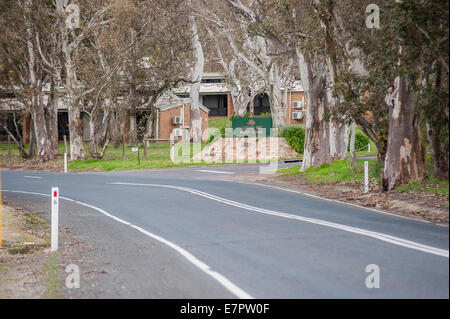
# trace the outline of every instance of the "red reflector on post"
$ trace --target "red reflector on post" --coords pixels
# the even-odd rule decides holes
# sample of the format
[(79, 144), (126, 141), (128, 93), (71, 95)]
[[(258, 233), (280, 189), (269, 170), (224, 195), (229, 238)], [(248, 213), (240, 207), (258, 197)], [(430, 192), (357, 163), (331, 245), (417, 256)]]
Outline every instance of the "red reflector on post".
[(57, 197), (57, 191), (54, 191), (54, 192), (53, 196), (56, 197)]

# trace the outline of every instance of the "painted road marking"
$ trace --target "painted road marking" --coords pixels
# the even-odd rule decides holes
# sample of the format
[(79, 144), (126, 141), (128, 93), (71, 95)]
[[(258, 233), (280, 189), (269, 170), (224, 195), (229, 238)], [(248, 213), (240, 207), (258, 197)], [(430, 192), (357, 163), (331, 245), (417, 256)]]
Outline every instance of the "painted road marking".
[[(61, 199), (67, 200), (96, 210), (104, 215), (113, 219), (118, 222), (128, 226), (162, 243), (178, 252), (190, 262), (205, 273), (213, 278), (229, 291), (237, 297), (241, 299), (253, 299), (253, 297), (221, 274), (213, 270), (206, 264), (184, 249), (176, 244), (165, 239), (142, 228), (115, 216), (107, 212), (102, 209), (89, 204), (68, 198), (60, 196)], [(0, 190), (3, 192), (7, 192), (29, 194), (45, 196), (51, 196), (51, 195), (33, 192), (6, 190)]]
[(235, 174), (237, 173), (231, 172), (222, 171), (208, 170), (197, 170), (195, 171), (209, 173), (224, 174)]
[(230, 200), (191, 188), (182, 187), (170, 185), (156, 184), (124, 183), (116, 182), (108, 184), (117, 185), (142, 186), (168, 188), (183, 191), (210, 199), (232, 206), (260, 213), (291, 219), (297, 220), (341, 230), (373, 238), (396, 245), (436, 255), (449, 258), (449, 251), (400, 238), (386, 234), (380, 233), (359, 228), (325, 221), (317, 219), (309, 218), (291, 214), (279, 212), (271, 210), (256, 207)]
[[(265, 184), (251, 182), (241, 181), (236, 181), (221, 179), (215, 179), (225, 182), (235, 183), (239, 183), (253, 185), (265, 187), (276, 189), (283, 191), (299, 194), (318, 199), (327, 201), (341, 204), (351, 206), (370, 211), (383, 214), (405, 219), (427, 223), (432, 223), (429, 221), (417, 218), (410, 217), (402, 215), (391, 213), (377, 209), (372, 208), (359, 205), (352, 203), (342, 201), (323, 197), (296, 190), (289, 189)], [(447, 225), (439, 224), (434, 224), (439, 226), (448, 227)]]
[(24, 176), (24, 178), (32, 178), (37, 179), (41, 179), (44, 177), (36, 176)]

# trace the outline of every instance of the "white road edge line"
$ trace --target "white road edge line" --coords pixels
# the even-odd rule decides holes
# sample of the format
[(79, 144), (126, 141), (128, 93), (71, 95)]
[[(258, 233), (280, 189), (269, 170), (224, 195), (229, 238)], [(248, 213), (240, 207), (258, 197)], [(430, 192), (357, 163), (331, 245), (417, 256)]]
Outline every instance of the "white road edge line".
[(224, 174), (228, 174), (233, 175), (237, 173), (232, 172), (223, 171), (207, 170), (197, 170), (195, 171), (209, 173)]
[(30, 178), (37, 179), (41, 179), (44, 177), (36, 176), (24, 176), (24, 178)]
[[(214, 279), (230, 292), (240, 299), (254, 299), (253, 297), (221, 274), (212, 270), (209, 266), (181, 247), (170, 241), (165, 239), (142, 228), (108, 213), (102, 209), (89, 204), (65, 197), (59, 197), (62, 199), (70, 201), (96, 210), (104, 215), (113, 219), (118, 222), (131, 227), (144, 234), (175, 250), (195, 266)], [(50, 194), (23, 191), (5, 190), (0, 190), (3, 192), (7, 192), (29, 194), (45, 196), (51, 197)]]
[(107, 183), (113, 185), (145, 186), (167, 188), (174, 189), (187, 192), (223, 203), (232, 206), (260, 213), (291, 219), (297, 220), (341, 230), (369, 237), (400, 246), (440, 256), (449, 258), (449, 251), (444, 249), (437, 248), (389, 235), (359, 228), (325, 221), (306, 217), (264, 209), (244, 204), (230, 200), (191, 188), (182, 187), (170, 185), (156, 184), (124, 183), (120, 182)]
[[(218, 180), (226, 182), (246, 184), (266, 187), (280, 190), (288, 192), (295, 193), (326, 201), (333, 202), (341, 204), (355, 207), (374, 212), (392, 216), (395, 217), (426, 223), (432, 223), (429, 221), (417, 218), (391, 213), (377, 209), (372, 208), (352, 203), (342, 201), (323, 197), (315, 195), (305, 192), (269, 185), (258, 183), (242, 181), (236, 181), (221, 179), (216, 179)], [(448, 227), (447, 225), (435, 223), (434, 225)]]

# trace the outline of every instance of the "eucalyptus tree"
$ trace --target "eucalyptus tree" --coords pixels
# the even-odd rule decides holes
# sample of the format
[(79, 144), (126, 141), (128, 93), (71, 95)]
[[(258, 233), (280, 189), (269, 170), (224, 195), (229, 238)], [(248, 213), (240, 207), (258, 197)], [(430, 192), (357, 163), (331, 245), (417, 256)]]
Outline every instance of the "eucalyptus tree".
[(0, 21), (2, 25), (3, 31), (0, 37), (1, 46), (0, 53), (0, 63), (2, 71), (3, 88), (14, 95), (13, 108), (23, 106), (25, 111), (31, 114), (33, 139), (28, 154), (25, 149), (22, 136), (18, 133), (16, 138), (12, 132), (8, 132), (18, 146), (21, 156), (27, 158), (33, 153), (33, 144), (36, 143), (38, 161), (43, 162), (53, 159), (56, 155), (51, 143), (56, 143), (53, 137), (56, 129), (53, 105), (44, 92), (44, 88), (51, 78), (51, 72), (44, 62), (50, 52), (54, 49), (51, 34), (47, 32), (52, 17), (49, 13), (47, 4), (40, 1), (25, 0), (21, 1), (11, 1), (4, 4), (0, 15)]

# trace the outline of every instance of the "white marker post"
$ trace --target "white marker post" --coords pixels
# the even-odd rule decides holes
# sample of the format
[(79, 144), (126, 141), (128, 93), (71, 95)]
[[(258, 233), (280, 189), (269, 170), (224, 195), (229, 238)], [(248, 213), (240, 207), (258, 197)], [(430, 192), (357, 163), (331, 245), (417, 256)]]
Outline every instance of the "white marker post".
[(64, 156), (64, 173), (67, 173), (67, 154), (65, 151)]
[(371, 146), (372, 145), (368, 144), (368, 151), (370, 154), (371, 150)]
[(364, 161), (364, 192), (367, 193), (369, 192), (369, 187), (368, 170), (368, 161)]
[(53, 187), (52, 190), (52, 196), (51, 194), (52, 201), (51, 206), (52, 204), (51, 215), (51, 251), (56, 251), (58, 248), (58, 228), (59, 220), (58, 222), (59, 214), (59, 188), (57, 187)]

